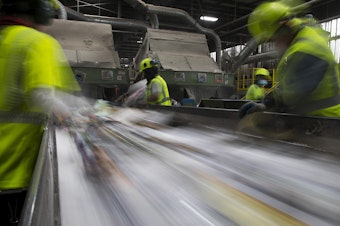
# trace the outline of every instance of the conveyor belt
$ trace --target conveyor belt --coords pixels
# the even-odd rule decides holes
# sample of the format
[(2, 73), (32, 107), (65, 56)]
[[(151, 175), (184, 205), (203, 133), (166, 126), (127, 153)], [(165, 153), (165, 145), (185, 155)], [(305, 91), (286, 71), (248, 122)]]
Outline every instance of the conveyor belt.
[[(340, 174), (339, 159), (333, 155), (317, 151), (305, 145), (272, 141), (262, 138), (245, 136), (219, 130), (213, 127), (199, 127), (191, 125), (172, 127), (144, 119), (157, 118), (157, 112), (141, 112), (139, 117), (134, 115), (131, 121), (125, 114), (125, 120), (118, 120), (114, 117), (98, 124), (87, 125), (77, 131), (84, 140), (84, 144), (96, 152), (100, 170), (93, 185), (94, 175), (83, 170), (84, 181), (80, 183), (67, 183), (79, 196), (82, 192), (110, 203), (107, 207), (90, 205), (97, 225), (107, 225), (105, 216), (111, 216), (116, 225), (307, 225), (339, 225), (340, 201), (340, 182), (336, 181)], [(71, 198), (61, 199), (62, 218), (66, 219), (87, 216), (85, 207), (73, 208), (77, 214), (70, 211), (63, 211), (63, 206), (67, 206)], [(77, 156), (76, 172), (84, 168), (79, 150), (71, 148), (67, 154)], [(64, 164), (62, 160), (58, 159), (60, 170)], [(60, 196), (63, 196), (62, 182), (60, 182)], [(74, 220), (63, 225), (77, 225)], [(82, 225), (91, 225), (81, 220)], [(76, 140), (79, 149), (80, 143)], [(136, 110), (133, 114), (139, 114)], [(73, 170), (69, 169), (68, 174)]]

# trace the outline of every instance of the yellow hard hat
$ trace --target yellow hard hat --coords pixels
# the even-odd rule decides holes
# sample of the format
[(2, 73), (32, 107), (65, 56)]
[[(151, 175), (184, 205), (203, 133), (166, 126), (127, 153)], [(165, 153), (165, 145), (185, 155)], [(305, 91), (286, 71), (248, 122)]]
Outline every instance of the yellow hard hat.
[(263, 68), (259, 68), (255, 71), (255, 75), (271, 76), (270, 75), (270, 73), (267, 69)]
[(268, 41), (282, 25), (281, 22), (286, 19), (291, 15), (290, 7), (286, 5), (281, 2), (267, 2), (258, 6), (250, 15), (248, 19), (248, 29), (251, 35), (259, 42)]
[(140, 62), (139, 73), (140, 73), (149, 68), (157, 67), (158, 69), (159, 64), (157, 60), (150, 58), (146, 58), (144, 59)]
[(263, 68), (258, 68), (255, 72), (255, 76), (263, 76), (268, 80), (270, 80), (271, 79), (270, 74), (270, 73), (267, 69)]

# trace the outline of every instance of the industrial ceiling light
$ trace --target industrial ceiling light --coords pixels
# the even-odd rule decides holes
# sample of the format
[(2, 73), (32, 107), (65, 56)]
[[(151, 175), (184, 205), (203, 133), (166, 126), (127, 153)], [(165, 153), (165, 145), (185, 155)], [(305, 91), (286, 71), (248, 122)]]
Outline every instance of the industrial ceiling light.
[(215, 22), (219, 19), (218, 18), (210, 16), (202, 16), (201, 15), (200, 20), (211, 22)]

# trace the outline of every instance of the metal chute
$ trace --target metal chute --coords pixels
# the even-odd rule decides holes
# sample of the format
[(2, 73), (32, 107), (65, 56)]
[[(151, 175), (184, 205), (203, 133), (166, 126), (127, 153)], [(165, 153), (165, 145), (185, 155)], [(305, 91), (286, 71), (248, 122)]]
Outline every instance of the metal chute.
[(129, 70), (121, 68), (118, 52), (114, 49), (114, 41), (112, 32), (112, 28), (110, 24), (99, 23), (83, 21), (59, 20), (54, 20), (53, 25), (47, 28), (46, 32), (56, 38), (62, 47), (76, 78), (81, 86), (84, 94), (89, 97), (97, 99), (110, 99), (114, 97), (107, 97), (106, 92), (113, 96), (114, 96), (114, 89), (118, 87), (123, 90), (129, 86)]

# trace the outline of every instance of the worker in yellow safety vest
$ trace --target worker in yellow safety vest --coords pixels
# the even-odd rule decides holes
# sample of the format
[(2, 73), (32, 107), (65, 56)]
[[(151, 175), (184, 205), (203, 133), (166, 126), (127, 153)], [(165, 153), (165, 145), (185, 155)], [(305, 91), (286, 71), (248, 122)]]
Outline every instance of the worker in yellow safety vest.
[[(302, 8), (287, 5), (288, 1), (264, 2), (254, 10), (249, 17), (248, 22), (248, 29), (252, 36), (260, 43), (270, 41), (274, 41), (281, 54), (281, 58), (278, 64), (274, 83), (279, 84), (273, 91), (274, 100), (276, 109), (284, 112), (316, 116), (340, 117), (340, 83), (338, 67), (333, 54), (328, 45), (329, 39), (329, 34), (320, 27), (310, 23), (304, 18), (298, 18), (293, 16), (302, 13), (293, 11)], [(254, 103), (247, 103), (247, 105), (240, 108), (240, 117), (252, 112), (265, 109), (264, 107)]]
[(257, 68), (255, 72), (255, 83), (250, 86), (247, 91), (246, 96), (246, 100), (263, 100), (265, 96), (265, 86), (268, 85), (268, 80), (270, 80), (270, 74), (268, 70), (264, 68)]
[(149, 58), (143, 59), (140, 63), (139, 73), (143, 73), (144, 77), (147, 81), (146, 98), (147, 103), (151, 105), (171, 106), (171, 100), (169, 94), (168, 87), (166, 81), (158, 74), (158, 70), (159, 64), (156, 59)]
[(66, 117), (70, 113), (64, 102), (56, 97), (56, 92), (79, 91), (79, 86), (70, 68), (59, 44), (55, 39), (40, 31), (52, 22), (51, 18), (55, 15), (56, 2), (45, 0), (0, 0), (0, 191), (0, 223), (7, 225), (8, 221), (17, 222), (20, 216), (20, 212), (25, 196), (25, 191), (29, 186), (41, 143), (45, 123), (51, 112), (57, 113)]

